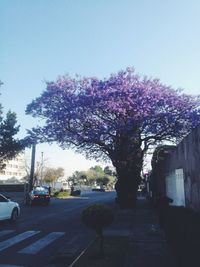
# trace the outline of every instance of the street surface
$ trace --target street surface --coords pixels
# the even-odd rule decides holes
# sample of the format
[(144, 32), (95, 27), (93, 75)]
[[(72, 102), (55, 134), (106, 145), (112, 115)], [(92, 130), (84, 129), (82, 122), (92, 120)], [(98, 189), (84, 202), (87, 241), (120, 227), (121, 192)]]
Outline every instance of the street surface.
[[(93, 203), (104, 203), (114, 201), (115, 196), (115, 192), (94, 192), (92, 193), (81, 197), (65, 199), (60, 199), (52, 198), (49, 206), (29, 206), (21, 205), (21, 214), (17, 223), (12, 223), (8, 221), (0, 222), (0, 267), (42, 267), (47, 266), (53, 263), (57, 266), (66, 266), (74, 260), (74, 259), (90, 241), (94, 238), (95, 234), (93, 230), (87, 228), (81, 223), (80, 218), (83, 208)], [(65, 261), (65, 265), (61, 264)]]

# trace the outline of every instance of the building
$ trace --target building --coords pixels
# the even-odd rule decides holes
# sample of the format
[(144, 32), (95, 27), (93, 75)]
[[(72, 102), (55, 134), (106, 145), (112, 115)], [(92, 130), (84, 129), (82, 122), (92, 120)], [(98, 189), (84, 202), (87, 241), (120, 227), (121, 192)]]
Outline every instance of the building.
[(160, 161), (156, 162), (155, 166), (152, 166), (152, 191), (158, 194), (158, 192), (164, 192), (169, 197), (173, 199), (173, 205), (181, 206), (185, 206), (194, 210), (200, 211), (200, 125), (193, 130), (172, 150), (168, 154), (159, 156)]
[(5, 162), (6, 166), (3, 170), (0, 170), (0, 183), (12, 182), (19, 182), (27, 175), (26, 173), (25, 162), (25, 158), (24, 154), (21, 154), (11, 160), (9, 160)]

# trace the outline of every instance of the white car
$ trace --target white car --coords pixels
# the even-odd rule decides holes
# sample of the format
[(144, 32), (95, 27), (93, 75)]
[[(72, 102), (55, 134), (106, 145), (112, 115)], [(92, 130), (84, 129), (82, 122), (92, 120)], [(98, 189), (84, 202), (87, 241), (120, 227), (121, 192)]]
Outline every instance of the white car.
[(12, 201), (1, 194), (0, 195), (0, 220), (5, 220), (9, 219), (13, 221), (16, 221), (18, 218), (20, 214), (20, 208), (18, 203)]

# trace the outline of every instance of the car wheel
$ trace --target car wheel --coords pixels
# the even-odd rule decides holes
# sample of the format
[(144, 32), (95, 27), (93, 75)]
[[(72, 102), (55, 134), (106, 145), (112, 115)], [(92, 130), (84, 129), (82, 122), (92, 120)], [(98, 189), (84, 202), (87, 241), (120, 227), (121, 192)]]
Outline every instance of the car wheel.
[(17, 208), (14, 208), (12, 212), (11, 219), (12, 222), (16, 222), (18, 218), (18, 212)]

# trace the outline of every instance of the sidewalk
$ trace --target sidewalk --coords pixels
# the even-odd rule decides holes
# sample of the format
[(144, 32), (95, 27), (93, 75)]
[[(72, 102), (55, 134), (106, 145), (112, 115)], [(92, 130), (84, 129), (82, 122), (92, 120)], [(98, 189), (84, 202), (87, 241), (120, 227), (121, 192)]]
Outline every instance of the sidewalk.
[[(126, 257), (122, 267), (177, 267), (172, 251), (169, 244), (164, 237), (164, 233), (160, 229), (158, 223), (158, 219), (155, 211), (150, 204), (145, 198), (140, 198), (137, 202), (137, 208), (134, 210), (122, 210), (113, 202), (108, 205), (112, 210), (115, 216), (114, 223), (109, 227), (104, 230), (104, 236), (128, 236), (128, 249)], [(116, 267), (114, 266), (108, 266), (111, 267)]]
[(124, 267), (175, 267), (176, 265), (168, 244), (164, 238), (163, 233), (159, 228), (157, 217), (154, 210), (146, 199), (139, 199), (137, 204), (137, 208), (135, 212), (127, 211), (127, 214), (124, 214), (124, 220), (130, 219), (129, 245), (127, 257)]

